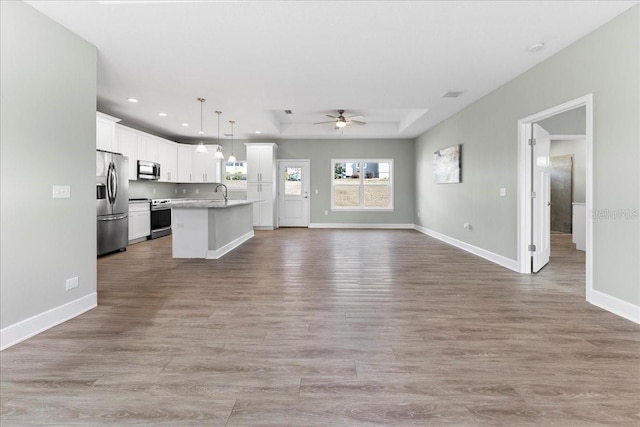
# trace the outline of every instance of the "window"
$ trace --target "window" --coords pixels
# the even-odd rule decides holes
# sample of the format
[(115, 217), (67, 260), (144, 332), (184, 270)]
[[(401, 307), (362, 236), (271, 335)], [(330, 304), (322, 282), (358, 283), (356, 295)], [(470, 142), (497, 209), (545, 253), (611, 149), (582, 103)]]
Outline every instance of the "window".
[(393, 159), (370, 159), (356, 160), (334, 159), (332, 163), (332, 210), (393, 210)]
[(225, 184), (229, 190), (247, 190), (247, 165), (246, 161), (237, 161), (235, 162), (225, 162)]

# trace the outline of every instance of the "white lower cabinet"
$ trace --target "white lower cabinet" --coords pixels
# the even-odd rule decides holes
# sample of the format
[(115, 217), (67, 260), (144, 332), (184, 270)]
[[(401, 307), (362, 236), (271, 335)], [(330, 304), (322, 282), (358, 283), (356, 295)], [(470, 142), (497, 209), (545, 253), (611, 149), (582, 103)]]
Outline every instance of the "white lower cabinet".
[(129, 243), (133, 243), (145, 240), (151, 235), (151, 230), (150, 226), (151, 221), (150, 202), (144, 202), (140, 203), (129, 203), (129, 218), (128, 225)]
[(273, 196), (274, 188), (273, 183), (267, 182), (259, 183), (251, 182), (247, 184), (247, 200), (256, 201), (253, 204), (254, 215), (253, 222), (254, 227), (266, 229), (274, 229), (276, 224), (275, 217), (274, 200)]

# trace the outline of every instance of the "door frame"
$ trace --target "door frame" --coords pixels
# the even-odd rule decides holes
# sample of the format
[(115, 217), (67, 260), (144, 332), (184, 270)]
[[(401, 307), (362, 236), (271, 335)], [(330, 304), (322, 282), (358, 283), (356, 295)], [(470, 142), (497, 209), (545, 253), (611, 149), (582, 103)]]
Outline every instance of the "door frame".
[(280, 213), (281, 197), (284, 197), (281, 193), (281, 184), (283, 184), (282, 179), (283, 179), (280, 173), (282, 164), (289, 162), (305, 162), (307, 165), (308, 174), (307, 181), (309, 192), (307, 199), (306, 197), (307, 211), (307, 229), (311, 223), (310, 220), (311, 211), (310, 213), (311, 187), (311, 165), (310, 159), (278, 159), (277, 162), (277, 198), (276, 202), (278, 207), (278, 227), (280, 227)]
[(593, 210), (593, 95), (591, 93), (536, 113), (518, 120), (518, 144), (517, 148), (518, 168), (518, 241), (517, 245), (518, 249), (517, 258), (520, 273), (531, 274), (531, 253), (528, 249), (532, 226), (532, 215), (531, 211), (532, 201), (530, 192), (532, 171), (531, 154), (528, 142), (531, 124), (561, 113), (584, 106), (586, 110), (585, 148), (586, 154), (586, 192), (585, 196), (586, 218), (586, 300), (590, 302), (593, 285), (593, 220), (590, 214)]

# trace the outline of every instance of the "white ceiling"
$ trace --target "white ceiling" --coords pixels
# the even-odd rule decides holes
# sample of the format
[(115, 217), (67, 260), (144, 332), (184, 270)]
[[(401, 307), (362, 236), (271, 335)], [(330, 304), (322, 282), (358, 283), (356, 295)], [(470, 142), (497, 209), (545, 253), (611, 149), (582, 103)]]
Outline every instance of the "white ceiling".
[[(206, 97), (204, 130), (207, 138), (217, 137), (216, 110), (222, 110), (220, 136), (231, 131), (229, 120), (235, 120), (236, 139), (367, 138), (413, 138), (582, 37), (630, 7), (638, 1), (451, 1), (26, 1), (32, 6), (98, 47), (98, 110), (123, 119), (124, 123), (184, 142), (199, 139), (200, 107), (197, 97)], [(350, 125), (338, 131), (330, 124), (315, 126), (311, 123), (327, 120), (325, 114), (337, 115), (337, 109), (364, 116), (367, 126)], [(528, 46), (542, 41), (546, 47), (535, 54), (527, 51)], [(460, 98), (442, 98), (447, 91), (465, 91)], [(130, 96), (140, 100), (135, 104), (126, 101)]]

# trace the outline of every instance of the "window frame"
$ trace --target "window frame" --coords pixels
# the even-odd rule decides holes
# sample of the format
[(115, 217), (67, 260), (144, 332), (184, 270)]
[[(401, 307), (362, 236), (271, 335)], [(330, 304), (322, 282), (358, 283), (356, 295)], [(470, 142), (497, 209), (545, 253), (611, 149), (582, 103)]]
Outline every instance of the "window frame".
[[(223, 184), (227, 184), (226, 175), (227, 170), (226, 172), (227, 163), (242, 163), (245, 165), (245, 170), (247, 166), (247, 160), (244, 160), (238, 159), (234, 162), (230, 162), (226, 159), (222, 160), (223, 170)], [(229, 185), (228, 186), (228, 191), (247, 191), (248, 187), (248, 179), (244, 179), (246, 180), (241, 180), (244, 184), (245, 185), (241, 188), (234, 188), (233, 186)]]
[[(395, 207), (394, 202), (394, 159), (390, 158), (336, 158), (331, 160), (330, 168), (331, 188), (331, 211), (342, 212), (393, 212)], [(364, 205), (365, 177), (365, 173), (360, 173), (358, 183), (360, 204), (356, 207), (344, 207), (335, 205), (335, 190), (336, 186), (335, 171), (335, 163), (356, 163), (360, 164), (373, 163), (389, 163), (389, 205), (386, 207), (368, 207)]]

